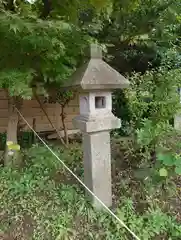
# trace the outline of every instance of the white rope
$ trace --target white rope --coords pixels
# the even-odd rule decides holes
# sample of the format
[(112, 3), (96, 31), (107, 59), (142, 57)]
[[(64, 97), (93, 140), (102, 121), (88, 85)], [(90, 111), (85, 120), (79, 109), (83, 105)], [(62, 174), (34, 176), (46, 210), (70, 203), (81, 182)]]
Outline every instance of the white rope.
[(24, 117), (19, 110), (15, 107), (16, 110), (24, 121), (28, 126), (34, 133), (39, 139), (46, 147), (61, 163), (68, 172), (73, 175), (76, 180), (93, 196), (109, 213), (130, 233), (136, 240), (141, 240), (132, 230), (127, 227), (125, 223), (114, 214), (99, 198), (83, 183), (66, 164), (57, 156), (54, 152), (45, 142), (37, 133), (31, 126)]

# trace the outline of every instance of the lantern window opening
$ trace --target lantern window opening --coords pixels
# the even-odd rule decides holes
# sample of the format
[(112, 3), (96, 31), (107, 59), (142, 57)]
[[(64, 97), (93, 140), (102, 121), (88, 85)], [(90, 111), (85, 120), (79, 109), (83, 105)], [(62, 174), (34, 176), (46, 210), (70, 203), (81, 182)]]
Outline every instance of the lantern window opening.
[(95, 99), (95, 108), (97, 109), (101, 109), (106, 108), (106, 97), (104, 96), (96, 96)]

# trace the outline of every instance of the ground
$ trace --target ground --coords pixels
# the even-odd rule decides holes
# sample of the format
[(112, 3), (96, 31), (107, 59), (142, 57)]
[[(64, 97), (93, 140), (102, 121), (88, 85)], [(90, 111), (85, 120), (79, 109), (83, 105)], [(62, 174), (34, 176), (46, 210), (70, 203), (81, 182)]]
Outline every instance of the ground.
[[(83, 188), (62, 166), (60, 162), (44, 147), (38, 144), (29, 149), (24, 151), (24, 160), (22, 166), (17, 169), (0, 168), (0, 175), (0, 239), (3, 240), (41, 240), (78, 239), (82, 240), (87, 239), (125, 240), (133, 239), (122, 226), (107, 213), (103, 211), (97, 212), (85, 197)], [(168, 181), (155, 179), (155, 183), (151, 177), (140, 177), (140, 168), (138, 172), (138, 164), (133, 162), (125, 153), (119, 141), (113, 141), (112, 146), (112, 157), (113, 197), (114, 203), (112, 209), (135, 233), (141, 239), (145, 240), (149, 239), (162, 240), (177, 240), (181, 239), (181, 211), (179, 179), (175, 179), (176, 185), (173, 184), (173, 180)], [(71, 144), (68, 149), (56, 146), (52, 146), (61, 159), (83, 180), (82, 152), (79, 144)]]

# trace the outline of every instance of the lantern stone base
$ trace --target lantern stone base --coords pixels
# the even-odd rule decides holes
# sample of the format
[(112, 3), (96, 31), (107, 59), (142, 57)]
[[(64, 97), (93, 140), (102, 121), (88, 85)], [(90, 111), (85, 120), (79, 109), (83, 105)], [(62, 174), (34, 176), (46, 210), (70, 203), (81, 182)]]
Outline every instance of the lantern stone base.
[[(111, 165), (110, 142), (110, 136), (109, 131), (105, 132), (101, 132), (88, 134), (83, 132), (83, 140), (84, 162), (84, 177), (85, 185), (109, 208), (112, 204), (112, 195), (111, 172)], [(89, 194), (93, 204), (98, 209), (102, 207), (100, 203), (96, 198)]]
[(174, 128), (177, 130), (181, 130), (181, 114), (177, 114), (174, 119)]
[[(112, 194), (111, 171), (111, 161), (110, 138), (110, 130), (121, 127), (121, 121), (112, 114), (108, 117), (102, 118), (90, 121), (86, 121), (86, 118), (81, 116), (76, 117), (73, 122), (76, 127), (82, 131), (83, 141), (84, 163), (84, 177), (86, 186), (109, 208), (112, 204)], [(96, 198), (91, 195), (90, 197), (94, 206), (99, 210), (102, 206)]]
[[(90, 50), (91, 56), (90, 60), (78, 69), (72, 76), (70, 81), (66, 86), (79, 92), (79, 97), (80, 115), (74, 118), (73, 123), (76, 128), (81, 130), (83, 137), (84, 165), (85, 183), (90, 190), (108, 207), (112, 206), (111, 173), (111, 162), (110, 139), (110, 135), (109, 133), (112, 129), (121, 128), (121, 121), (112, 114), (112, 93), (114, 89), (129, 87), (129, 81), (126, 79), (118, 72), (102, 60), (102, 52), (101, 47), (96, 44), (91, 44)], [(91, 196), (93, 204), (98, 208), (102, 206), (96, 198)]]

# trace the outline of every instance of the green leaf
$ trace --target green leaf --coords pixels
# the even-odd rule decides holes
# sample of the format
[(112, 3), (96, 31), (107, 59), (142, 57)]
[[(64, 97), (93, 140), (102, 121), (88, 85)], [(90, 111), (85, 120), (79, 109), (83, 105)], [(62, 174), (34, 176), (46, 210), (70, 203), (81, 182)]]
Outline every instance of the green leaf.
[(141, 168), (143, 169), (139, 169), (134, 172), (134, 176), (138, 179), (145, 179), (145, 178), (150, 176), (151, 174), (151, 169), (149, 168)]
[(168, 172), (165, 168), (161, 168), (159, 171), (160, 176), (163, 177), (167, 177), (168, 176)]
[(181, 175), (181, 166), (175, 168), (175, 172), (180, 175)]
[(180, 157), (176, 159), (175, 164), (177, 167), (181, 167), (181, 158)]
[(161, 153), (158, 153), (157, 155), (157, 159), (160, 161), (164, 161), (164, 159), (165, 155)]
[(119, 217), (122, 221), (125, 221), (126, 220), (125, 213), (119, 209), (118, 208), (118, 212), (117, 213)]
[(175, 157), (170, 154), (165, 154), (159, 153), (157, 156), (157, 158), (158, 160), (163, 162), (164, 165), (169, 166), (173, 166), (174, 165), (176, 160)]
[(10, 30), (11, 30), (16, 34), (18, 30), (19, 30), (17, 25), (13, 24), (10, 25)]

